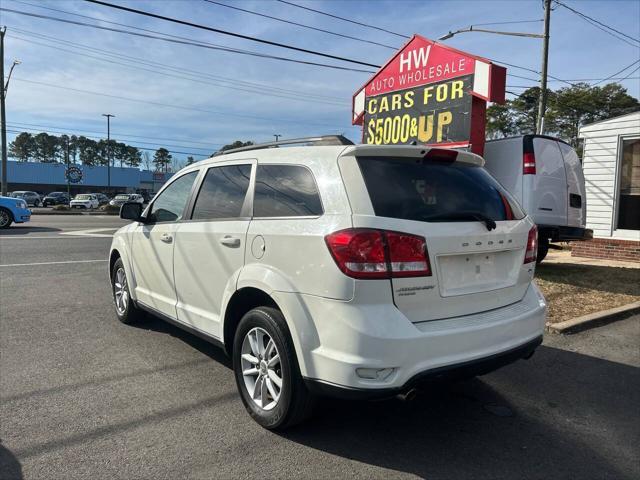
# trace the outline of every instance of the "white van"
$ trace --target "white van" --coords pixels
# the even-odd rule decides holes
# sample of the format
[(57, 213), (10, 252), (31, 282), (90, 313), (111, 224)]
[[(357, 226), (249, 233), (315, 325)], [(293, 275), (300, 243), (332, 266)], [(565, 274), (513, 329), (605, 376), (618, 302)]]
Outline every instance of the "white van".
[(538, 262), (545, 258), (550, 242), (592, 239), (592, 231), (585, 229), (586, 215), (585, 181), (580, 160), (572, 146), (559, 139), (542, 135), (525, 135), (486, 142), (484, 156), (486, 169), (509, 191), (515, 196), (538, 227), (539, 242), (538, 251)]

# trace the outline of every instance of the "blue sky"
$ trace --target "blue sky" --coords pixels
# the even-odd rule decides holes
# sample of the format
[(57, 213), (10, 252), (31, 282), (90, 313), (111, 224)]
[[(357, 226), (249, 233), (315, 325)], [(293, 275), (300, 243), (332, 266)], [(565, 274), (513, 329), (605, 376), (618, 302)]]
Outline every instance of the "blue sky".
[[(55, 133), (65, 132), (100, 137), (107, 128), (102, 113), (112, 113), (112, 138), (152, 150), (162, 145), (174, 151), (194, 153), (196, 158), (205, 158), (222, 144), (237, 140), (270, 141), (275, 133), (288, 137), (342, 133), (355, 140), (360, 138), (360, 129), (350, 125), (351, 96), (371, 74), (327, 69), (195, 47), (1, 12), (0, 24), (7, 26), (5, 52), (7, 68), (14, 57), (23, 61), (14, 72), (7, 98), (7, 122), (9, 130), (35, 129)], [(409, 35), (417, 33), (432, 39), (472, 24), (542, 19), (542, 0), (501, 1), (459, 0), (435, 1), (291, 0), (299, 4)], [(214, 5), (201, 0), (111, 0), (115, 3), (261, 38), (382, 65), (393, 53), (392, 49), (329, 35)], [(571, 80), (607, 77), (640, 58), (640, 49), (623, 42), (592, 26), (559, 5), (552, 13), (549, 74)], [(40, 8), (47, 7), (230, 47), (305, 60), (368, 69), (360, 67), (122, 12), (77, 0), (2, 0), (1, 7), (119, 28), (123, 28)], [(450, 45), (475, 54), (536, 70), (540, 70), (541, 40), (466, 32), (444, 42)], [(272, 0), (219, 0), (230, 5), (393, 46), (401, 46), (403, 38), (323, 16)], [(568, 5), (635, 38), (640, 38), (640, 0), (581, 1), (563, 0)], [(542, 22), (483, 27), (515, 31), (542, 32)], [(622, 83), (636, 99), (640, 94), (639, 71)], [(509, 76), (507, 82), (510, 91), (520, 91), (536, 82)], [(509, 67), (508, 73), (536, 79), (537, 74)], [(77, 89), (138, 100), (134, 101), (83, 93)], [(172, 68), (138, 63), (137, 59), (164, 64)], [(101, 50), (85, 50), (61, 41)], [(557, 88), (564, 84), (552, 80), (550, 87)], [(42, 83), (73, 89), (53, 88)], [(120, 56), (105, 56), (103, 51)]]

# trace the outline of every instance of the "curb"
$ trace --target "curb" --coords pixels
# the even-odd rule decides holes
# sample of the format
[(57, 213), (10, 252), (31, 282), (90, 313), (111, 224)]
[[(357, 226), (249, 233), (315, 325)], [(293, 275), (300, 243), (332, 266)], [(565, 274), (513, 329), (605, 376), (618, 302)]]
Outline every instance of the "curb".
[(552, 324), (548, 323), (546, 325), (547, 331), (554, 333), (568, 333), (574, 330), (582, 330), (589, 327), (593, 327), (601, 325), (605, 320), (612, 320), (624, 314), (634, 313), (640, 310), (640, 300), (626, 305), (574, 318), (566, 321)]

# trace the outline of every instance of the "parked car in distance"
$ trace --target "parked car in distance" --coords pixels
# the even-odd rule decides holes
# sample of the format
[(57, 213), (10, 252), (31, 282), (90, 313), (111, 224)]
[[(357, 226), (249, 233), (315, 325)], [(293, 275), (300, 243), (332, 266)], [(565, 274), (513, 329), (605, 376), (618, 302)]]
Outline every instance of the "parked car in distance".
[(29, 221), (31, 216), (31, 212), (28, 208), (25, 199), (19, 198), (0, 196), (0, 229), (8, 228), (13, 223), (24, 223)]
[(97, 197), (93, 194), (78, 194), (70, 203), (71, 208), (76, 208), (91, 209), (98, 208), (99, 205)]
[(42, 203), (45, 208), (51, 205), (69, 205), (70, 199), (66, 192), (51, 192), (43, 198)]
[(144, 204), (144, 200), (142, 196), (138, 194), (117, 194), (109, 203), (109, 205), (116, 206), (120, 206), (128, 202)]
[(116, 315), (124, 323), (135, 322), (144, 310), (222, 346), (231, 357), (239, 394), (250, 416), (267, 429), (281, 429), (299, 422), (310, 414), (317, 395), (357, 398), (382, 398), (410, 392), (428, 380), (478, 376), (521, 358), (528, 358), (542, 341), (547, 303), (533, 281), (537, 243), (536, 227), (517, 202), (483, 167), (483, 159), (475, 154), (421, 146), (347, 145), (345, 137), (319, 137), (307, 143), (335, 141), (334, 146), (236, 149), (186, 167), (172, 177), (145, 209), (139, 204), (125, 203), (119, 215), (134, 222), (116, 231), (110, 251), (109, 264)]
[(546, 257), (550, 242), (592, 239), (592, 231), (585, 228), (586, 224), (586, 209), (585, 182), (581, 163), (574, 149), (567, 143), (559, 139), (542, 135), (525, 135), (490, 141), (485, 144), (485, 168), (509, 191), (514, 195), (538, 227), (538, 263)]
[(110, 200), (105, 194), (101, 193), (92, 193), (92, 195), (95, 195), (98, 201), (99, 205), (100, 206), (108, 204)]
[(16, 191), (12, 193), (12, 197), (24, 199), (28, 206), (40, 207), (41, 201), (40, 195), (35, 192), (31, 191)]

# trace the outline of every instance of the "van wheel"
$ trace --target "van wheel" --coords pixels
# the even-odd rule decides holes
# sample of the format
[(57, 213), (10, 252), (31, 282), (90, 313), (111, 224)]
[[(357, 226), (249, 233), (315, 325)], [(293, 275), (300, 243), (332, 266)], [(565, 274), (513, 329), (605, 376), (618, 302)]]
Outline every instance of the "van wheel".
[(536, 263), (539, 264), (544, 260), (547, 255), (549, 248), (549, 239), (545, 237), (543, 237), (538, 239), (538, 247), (536, 259)]
[(244, 405), (251, 417), (263, 427), (271, 430), (284, 429), (303, 421), (313, 412), (314, 398), (306, 388), (300, 374), (293, 344), (284, 317), (278, 309), (267, 307), (258, 307), (248, 312), (241, 320), (236, 331), (233, 346), (233, 365), (237, 386)]
[(0, 208), (0, 229), (8, 228), (13, 222), (13, 218), (12, 213), (8, 210), (4, 208)]
[(112, 277), (112, 289), (116, 313), (119, 320), (125, 324), (132, 324), (140, 320), (143, 315), (142, 311), (135, 307), (131, 298), (129, 286), (122, 260), (118, 258), (113, 266)]

